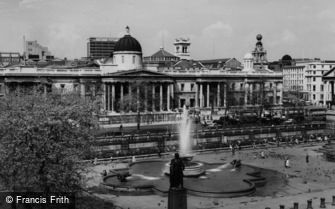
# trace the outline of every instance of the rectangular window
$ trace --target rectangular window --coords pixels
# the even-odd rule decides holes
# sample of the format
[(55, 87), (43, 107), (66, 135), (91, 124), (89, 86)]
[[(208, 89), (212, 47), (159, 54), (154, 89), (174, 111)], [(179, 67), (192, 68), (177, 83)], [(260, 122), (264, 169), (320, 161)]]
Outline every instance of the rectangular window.
[(181, 84), (181, 91), (185, 91), (184, 90), (185, 85), (183, 84)]
[(316, 91), (316, 87), (317, 86), (313, 85), (313, 91)]
[(124, 56), (122, 56), (122, 63), (124, 63)]
[(194, 88), (194, 84), (191, 84), (191, 90), (192, 92)]
[(314, 93), (313, 95), (313, 99), (314, 101), (316, 97)]
[(324, 95), (322, 94), (320, 94), (320, 100), (323, 100), (324, 99)]
[(324, 87), (321, 83), (320, 87), (320, 91), (324, 91)]
[(313, 76), (313, 82), (317, 81), (316, 80), (315, 76), (314, 78)]
[(135, 64), (135, 56), (132, 57), (133, 64)]
[(78, 90), (79, 84), (73, 84), (73, 90), (76, 91)]

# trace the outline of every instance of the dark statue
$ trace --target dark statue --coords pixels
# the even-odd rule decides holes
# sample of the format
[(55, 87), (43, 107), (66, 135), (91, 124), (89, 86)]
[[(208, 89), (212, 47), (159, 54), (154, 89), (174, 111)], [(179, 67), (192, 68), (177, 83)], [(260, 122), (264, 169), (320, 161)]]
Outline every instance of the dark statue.
[(175, 153), (174, 159), (171, 160), (170, 167), (170, 188), (179, 188), (179, 187), (183, 188), (183, 171), (185, 168), (185, 166), (181, 158), (180, 158), (178, 153)]

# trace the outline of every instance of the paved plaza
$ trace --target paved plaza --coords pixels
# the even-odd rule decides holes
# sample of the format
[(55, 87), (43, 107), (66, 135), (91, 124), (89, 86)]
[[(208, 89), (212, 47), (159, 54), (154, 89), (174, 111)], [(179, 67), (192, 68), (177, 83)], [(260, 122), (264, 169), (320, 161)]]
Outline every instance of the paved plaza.
[[(327, 207), (331, 208), (332, 195), (335, 195), (335, 182), (332, 181), (335, 176), (335, 172), (334, 163), (325, 161), (318, 149), (322, 148), (322, 144), (307, 145), (305, 144), (291, 147), (260, 148), (237, 151), (233, 157), (231, 152), (225, 151), (221, 151), (195, 155), (194, 160), (212, 163), (221, 163), (230, 162), (234, 159), (241, 159), (242, 163), (262, 168), (274, 170), (281, 172), (287, 183), (277, 188), (273, 188), (270, 196), (268, 191), (266, 197), (262, 193), (257, 191), (254, 195), (244, 197), (230, 198), (207, 198), (188, 195), (188, 208), (204, 209), (215, 208), (263, 208), (267, 207), (274, 208), (279, 208), (279, 205), (285, 205), (286, 208), (293, 207), (293, 202), (299, 202), (300, 208), (305, 208), (308, 199), (313, 199), (313, 205), (320, 207), (320, 197), (326, 197)], [(134, 196), (118, 196), (110, 194), (100, 194), (94, 194), (106, 200), (110, 200), (122, 208), (144, 209), (167, 208), (167, 197), (156, 195)], [(87, 187), (99, 186), (102, 180), (101, 173), (104, 169), (108, 170), (118, 167), (127, 166), (126, 163), (113, 162), (111, 163), (100, 164), (92, 167), (87, 175), (89, 179), (87, 183)], [(290, 160), (290, 168), (284, 168), (284, 160), (288, 156)], [(263, 150), (266, 158), (262, 158), (260, 154)], [(306, 155), (309, 154), (309, 162), (306, 164)], [(172, 158), (172, 153), (171, 156), (165, 156), (165, 158)], [(221, 179), (224, 181), (229, 181), (229, 179)], [(273, 183), (269, 180), (268, 184)], [(272, 188), (271, 184), (268, 188)], [(261, 187), (256, 190), (261, 190)]]

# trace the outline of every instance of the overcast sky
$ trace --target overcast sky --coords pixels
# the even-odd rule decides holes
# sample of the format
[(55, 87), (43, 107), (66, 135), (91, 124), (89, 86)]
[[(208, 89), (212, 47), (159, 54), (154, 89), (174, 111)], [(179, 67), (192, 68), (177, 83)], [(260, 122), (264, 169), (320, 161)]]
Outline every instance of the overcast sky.
[(256, 42), (255, 36), (260, 32), (263, 36), (263, 44), (267, 51), (269, 60), (277, 60), (285, 54), (289, 54), (293, 57), (319, 57), (323, 59), (335, 59), (335, 0), (178, 0), (0, 0), (0, 25), (1, 29), (0, 42), (0, 51), (17, 51), (22, 53), (23, 45), (23, 38), (24, 34), (27, 40), (36, 40), (41, 44), (48, 47), (58, 57), (78, 58), (86, 56), (86, 43), (88, 38), (94, 36), (104, 36), (121, 37), (125, 32), (125, 26), (129, 25), (131, 34), (141, 43), (144, 56), (151, 55), (163, 45), (167, 51), (174, 53), (173, 43), (175, 38), (188, 36), (191, 40), (191, 56), (195, 59), (222, 58), (234, 57), (241, 60), (245, 54), (253, 49)]

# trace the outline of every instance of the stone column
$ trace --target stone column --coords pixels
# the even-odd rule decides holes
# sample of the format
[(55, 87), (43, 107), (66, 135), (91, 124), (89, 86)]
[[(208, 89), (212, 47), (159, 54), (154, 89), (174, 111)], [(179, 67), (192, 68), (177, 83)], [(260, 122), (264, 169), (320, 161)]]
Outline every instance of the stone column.
[(217, 107), (220, 107), (220, 102), (221, 104), (220, 97), (220, 87), (221, 87), (220, 83), (217, 83)]
[(264, 105), (264, 96), (266, 96), (265, 87), (264, 86), (264, 82), (261, 82), (259, 86), (260, 88), (260, 104), (263, 105)]
[(95, 97), (96, 95), (96, 85), (94, 85), (96, 84), (92, 85), (92, 90), (91, 93), (92, 91), (92, 96)]
[(276, 105), (277, 103), (277, 97), (276, 99), (277, 95), (277, 86), (276, 88), (277, 83), (275, 81), (273, 84), (273, 104)]
[(144, 91), (145, 96), (144, 101), (145, 99), (144, 104), (144, 111), (147, 112), (148, 108), (148, 91), (147, 84), (145, 84), (144, 89), (145, 93)]
[(200, 108), (203, 108), (203, 84), (202, 83), (198, 84), (200, 85), (200, 96), (199, 94), (200, 100)]
[(129, 102), (128, 100), (129, 104), (129, 112), (133, 111), (132, 110), (132, 92), (131, 85), (132, 84), (128, 83), (128, 94)]
[(334, 105), (334, 81), (331, 81), (331, 104)]
[(195, 107), (198, 108), (199, 108), (199, 100), (198, 102), (199, 98), (198, 85), (196, 82), (195, 87), (195, 91), (196, 89), (195, 94)]
[(167, 87), (167, 111), (170, 111), (170, 86), (172, 85), (168, 84)]
[(224, 84), (224, 107), (227, 107), (227, 85), (229, 84), (225, 83)]
[(174, 107), (174, 83), (172, 83), (171, 86), (171, 91), (170, 95), (171, 93), (171, 97), (172, 101), (171, 99), (172, 103), (172, 110)]
[(80, 85), (80, 93), (82, 98), (85, 98), (85, 93), (86, 95), (85, 89), (85, 85), (86, 84), (82, 83)]
[(120, 111), (123, 111), (123, 102), (124, 92), (124, 88), (123, 83), (120, 83)]
[(107, 84), (107, 98), (108, 96), (107, 101), (107, 107), (108, 105), (107, 110), (110, 111), (110, 104), (111, 100), (110, 97), (111, 93), (110, 90), (110, 86), (111, 85)]
[(155, 109), (155, 85), (153, 82), (152, 87), (152, 110), (154, 113)]
[(160, 84), (160, 111), (162, 111), (163, 107), (163, 84)]
[(323, 97), (323, 105), (326, 106), (326, 102), (327, 92), (327, 81), (324, 82), (323, 93), (324, 96)]
[(281, 83), (279, 87), (280, 87), (279, 91), (280, 89), (280, 93), (279, 104), (282, 105), (283, 103), (283, 83)]
[(47, 87), (45, 83), (43, 86), (43, 93), (45, 97), (47, 94)]
[(140, 102), (139, 98), (140, 94), (139, 96), (140, 90), (139, 86), (137, 86), (136, 89), (136, 98), (137, 96), (136, 105), (136, 109), (138, 113), (140, 109)]
[(206, 94), (207, 98), (207, 100), (206, 104), (207, 102), (206, 107), (210, 107), (209, 101), (210, 103), (209, 98), (210, 100), (210, 93), (209, 88), (210, 86), (208, 82), (207, 87), (207, 96)]
[(115, 85), (113, 82), (112, 87), (112, 111), (114, 112), (115, 111), (114, 107), (115, 103)]
[(253, 104), (254, 99), (253, 92), (254, 83), (250, 83), (249, 86), (250, 91), (249, 89), (250, 100), (249, 103), (252, 104)]
[(244, 99), (244, 105), (247, 105), (248, 103), (248, 91), (249, 85), (246, 81), (244, 84), (245, 84), (245, 88)]
[(104, 83), (102, 84), (103, 90), (103, 95), (102, 100), (104, 108), (104, 110), (107, 110), (107, 93), (106, 84)]

